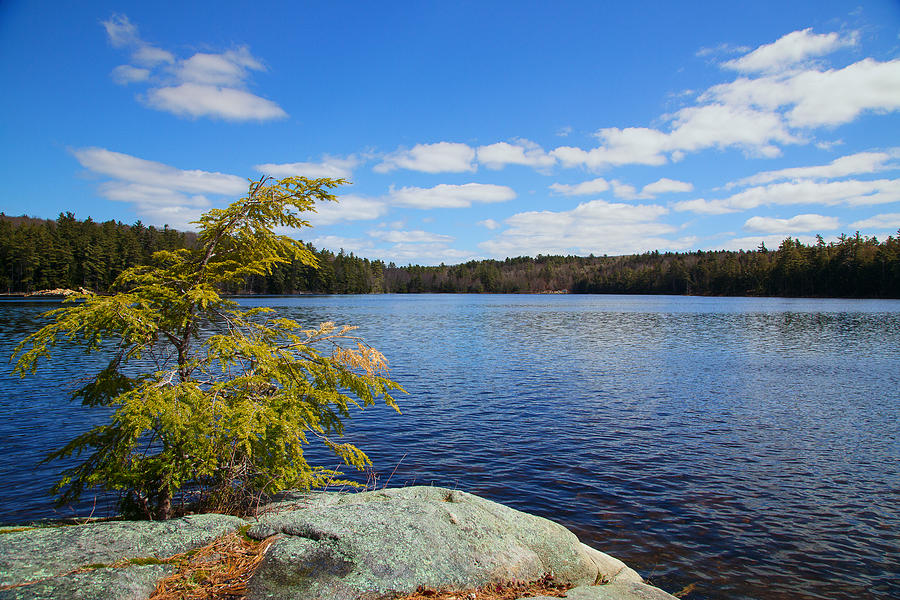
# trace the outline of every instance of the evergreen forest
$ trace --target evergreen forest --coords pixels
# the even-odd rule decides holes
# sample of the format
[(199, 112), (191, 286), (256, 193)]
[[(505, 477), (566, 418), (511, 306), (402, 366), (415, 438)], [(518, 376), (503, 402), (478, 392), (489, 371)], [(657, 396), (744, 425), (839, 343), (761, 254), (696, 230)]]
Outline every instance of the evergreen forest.
[[(789, 237), (776, 250), (762, 246), (752, 251), (651, 252), (624, 256), (544, 256), (472, 261), (454, 266), (400, 266), (306, 245), (319, 261), (318, 270), (298, 261), (276, 267), (269, 276), (250, 276), (241, 284), (222, 291), (234, 294), (487, 293), (588, 293), (823, 297), (900, 298), (900, 232), (881, 241), (858, 233), (826, 243), (820, 235), (811, 246)], [(55, 221), (23, 217), (10, 217), (0, 213), (0, 293), (21, 294), (47, 289), (66, 288), (105, 292), (123, 269), (150, 262), (153, 252), (195, 246), (196, 234), (135, 223), (80, 221), (71, 213), (61, 214)]]

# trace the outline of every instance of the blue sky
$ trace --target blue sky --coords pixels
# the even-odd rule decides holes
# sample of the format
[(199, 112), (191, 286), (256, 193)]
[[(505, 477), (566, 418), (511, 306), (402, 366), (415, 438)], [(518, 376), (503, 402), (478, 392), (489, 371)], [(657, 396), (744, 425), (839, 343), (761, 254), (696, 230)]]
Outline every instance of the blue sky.
[(900, 230), (900, 1), (859, 2), (523, 2), (65, 2), (5, 0), (0, 5), (0, 156), (4, 185), (0, 211), (49, 218), (70, 210), (78, 217), (188, 228), (197, 214), (245, 194), (248, 178), (296, 175), (346, 177), (339, 204), (323, 206), (300, 237), (322, 247), (403, 264), (456, 264), (470, 259), (545, 254), (611, 255), (650, 251), (775, 247), (788, 235), (806, 241), (857, 231), (883, 238)]

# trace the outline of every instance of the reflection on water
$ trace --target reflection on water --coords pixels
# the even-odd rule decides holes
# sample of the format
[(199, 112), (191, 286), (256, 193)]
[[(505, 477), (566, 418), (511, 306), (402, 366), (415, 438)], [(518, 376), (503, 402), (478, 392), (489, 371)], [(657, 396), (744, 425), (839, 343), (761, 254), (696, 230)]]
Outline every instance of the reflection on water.
[[(380, 407), (355, 416), (348, 429), (353, 440), (370, 454), (384, 484), (432, 483), (462, 488), (565, 523), (586, 542), (620, 557), (669, 592), (697, 583), (689, 598), (895, 598), (900, 591), (900, 301), (874, 301), (594, 296), (366, 296), (245, 299), (242, 303), (277, 306), (284, 314), (311, 324), (327, 320), (360, 325), (360, 333), (389, 356), (393, 375), (411, 394), (401, 400), (402, 416)], [(68, 403), (60, 390), (86, 369), (83, 355), (69, 352), (32, 380), (0, 378), (0, 479), (13, 483), (0, 492), (0, 521), (52, 515), (48, 499), (36, 493), (50, 484), (60, 465), (36, 465), (45, 453), (104, 417)], [(0, 303), (0, 351), (8, 355), (16, 339), (35, 326), (35, 315), (48, 304)]]

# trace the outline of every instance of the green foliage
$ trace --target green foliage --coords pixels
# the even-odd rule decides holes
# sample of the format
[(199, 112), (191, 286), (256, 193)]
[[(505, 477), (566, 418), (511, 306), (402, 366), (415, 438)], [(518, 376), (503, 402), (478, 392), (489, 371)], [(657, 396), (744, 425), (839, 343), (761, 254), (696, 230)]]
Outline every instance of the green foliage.
[(722, 295), (727, 296), (900, 297), (900, 236), (889, 236), (883, 240), (858, 235), (844, 236), (834, 242), (805, 245), (789, 237), (777, 250), (658, 253), (618, 256), (543, 256), (474, 261), (452, 266), (396, 266), (340, 253), (336, 255), (326, 250), (314, 251), (323, 268), (306, 272), (292, 265), (277, 266), (272, 276), (249, 278), (245, 288), (258, 293), (293, 293), (300, 290), (324, 293), (534, 293), (561, 291), (578, 293)]
[(820, 238), (815, 245), (805, 245), (792, 238), (785, 239), (777, 250), (664, 253), (652, 252), (636, 255), (600, 257), (546, 256), (509, 258), (505, 260), (471, 261), (460, 265), (427, 267), (417, 266), (398, 267), (391, 265), (384, 271), (385, 291), (402, 293), (433, 292), (481, 293), (485, 292), (534, 293), (561, 291), (576, 293), (647, 294), (745, 296), (861, 297), (900, 298), (900, 236), (889, 236), (883, 240), (859, 235), (841, 237), (828, 245)]
[(77, 437), (49, 458), (87, 454), (87, 458), (65, 473), (54, 489), (62, 504), (74, 500), (91, 487), (123, 492), (123, 510), (166, 519), (176, 511), (173, 504), (197, 497), (206, 507), (245, 507), (254, 496), (291, 488), (307, 489), (331, 484), (340, 473), (308, 464), (302, 448), (313, 438), (321, 440), (346, 464), (360, 469), (369, 464), (367, 456), (353, 445), (335, 442), (352, 408), (370, 405), (380, 398), (397, 410), (392, 392), (403, 388), (388, 378), (385, 357), (352, 335), (353, 328), (326, 323), (311, 329), (262, 307), (246, 310), (220, 295), (223, 288), (254, 276), (269, 276), (274, 267), (297, 261), (313, 269), (317, 261), (305, 245), (274, 232), (274, 227), (302, 227), (309, 224), (299, 216), (319, 202), (336, 199), (329, 191), (343, 180), (298, 178), (252, 181), (248, 196), (223, 209), (214, 209), (200, 217), (197, 246), (155, 252), (152, 265), (128, 268), (115, 279), (113, 295), (80, 294), (47, 315), (53, 321), (21, 342), (15, 351), (17, 372), (23, 376), (35, 370), (60, 342), (82, 345), (88, 352), (111, 352), (111, 362), (73, 394), (86, 405), (113, 408), (110, 422)]
[(121, 272), (130, 267), (150, 263), (153, 252), (194, 246), (196, 235), (165, 228), (145, 227), (140, 221), (131, 226), (111, 221), (98, 224), (89, 219), (77, 221), (72, 213), (61, 214), (55, 221), (18, 217), (9, 217), (0, 212), (0, 290), (10, 293), (27, 293), (43, 289), (67, 288), (76, 289), (81, 287), (96, 291), (106, 291)]
[[(345, 253), (304, 245), (319, 265), (316, 269), (300, 258), (272, 265), (269, 274), (248, 270), (223, 286), (228, 293), (291, 294), (306, 292), (333, 294), (398, 293), (536, 293), (563, 290), (576, 293), (667, 294), (742, 296), (827, 296), (900, 298), (900, 233), (881, 240), (856, 234), (827, 244), (821, 237), (815, 245), (805, 245), (789, 237), (774, 251), (761, 244), (756, 251), (656, 252), (623, 256), (543, 256), (474, 261), (452, 266), (398, 266)], [(191, 234), (111, 223), (78, 222), (68, 213), (55, 222), (0, 215), (0, 290), (24, 292), (45, 288), (84, 287), (105, 292), (117, 274), (131, 266), (150, 263), (150, 254), (139, 250), (144, 247), (173, 251), (197, 246)]]

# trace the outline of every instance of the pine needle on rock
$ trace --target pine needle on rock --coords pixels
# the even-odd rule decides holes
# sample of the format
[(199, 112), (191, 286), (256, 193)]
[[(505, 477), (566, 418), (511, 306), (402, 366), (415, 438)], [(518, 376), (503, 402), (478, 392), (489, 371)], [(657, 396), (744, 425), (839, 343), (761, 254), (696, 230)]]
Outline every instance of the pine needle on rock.
[(183, 555), (180, 560), (172, 561), (179, 567), (177, 572), (159, 581), (149, 600), (233, 600), (244, 597), (247, 593), (247, 584), (261, 561), (268, 547), (275, 538), (258, 541), (247, 538), (242, 530), (220, 537), (207, 545)]
[(477, 588), (465, 590), (447, 590), (435, 589), (422, 586), (414, 593), (399, 597), (394, 600), (515, 600), (526, 597), (537, 596), (565, 597), (566, 593), (572, 586), (555, 582), (553, 576), (546, 573), (542, 578), (531, 582), (519, 582), (491, 583)]

